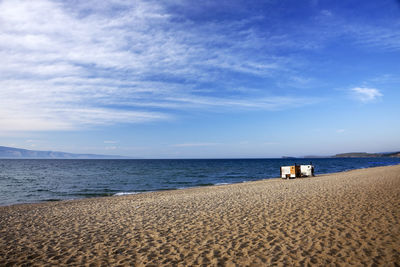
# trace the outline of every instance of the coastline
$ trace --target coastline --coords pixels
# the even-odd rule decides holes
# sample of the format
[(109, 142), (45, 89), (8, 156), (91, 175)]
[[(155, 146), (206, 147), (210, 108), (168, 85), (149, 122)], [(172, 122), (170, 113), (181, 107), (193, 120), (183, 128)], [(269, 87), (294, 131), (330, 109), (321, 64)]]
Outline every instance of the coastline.
[[(49, 201), (57, 201), (128, 194), (133, 194), (181, 189), (223, 184), (230, 184), (269, 179), (279, 176), (279, 167), (293, 164), (293, 160), (271, 159), (228, 159), (212, 160), (205, 159), (201, 160), (138, 160), (105, 160), (14, 160), (0, 161), (1, 168), (0, 177), (0, 206), (28, 203), (39, 203)], [(400, 164), (400, 159), (383, 158), (376, 161), (362, 158), (352, 159), (333, 159), (321, 158), (315, 160), (314, 165), (317, 171), (317, 175), (344, 171), (353, 169)], [(301, 162), (295, 161), (300, 164), (308, 164), (309, 162)]]
[(286, 181), (278, 178), (225, 185), (198, 187), (167, 191), (160, 191), (130, 195), (4, 206), (0, 206), (0, 255), (0, 265), (12, 264), (63, 265), (172, 265), (176, 264), (187, 265), (205, 264), (210, 265), (322, 265), (335, 264), (366, 265), (370, 264), (387, 265), (400, 262), (400, 165), (352, 170)]

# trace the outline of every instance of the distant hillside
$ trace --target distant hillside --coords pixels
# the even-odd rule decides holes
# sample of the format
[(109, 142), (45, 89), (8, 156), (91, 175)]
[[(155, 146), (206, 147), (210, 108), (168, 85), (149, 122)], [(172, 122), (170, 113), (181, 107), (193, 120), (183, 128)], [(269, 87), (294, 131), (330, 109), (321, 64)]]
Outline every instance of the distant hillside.
[(287, 159), (304, 158), (308, 159), (308, 158), (312, 159), (313, 158), (365, 158), (384, 157), (400, 157), (400, 152), (390, 152), (376, 153), (356, 152), (352, 152), (348, 153), (342, 153), (331, 156), (324, 156), (310, 155), (298, 157), (294, 157), (284, 156), (281, 158)]
[(357, 152), (354, 152), (350, 153), (345, 153), (337, 154), (331, 157), (339, 158), (337, 157), (343, 158), (347, 158), (352, 157), (350, 158), (359, 157), (400, 157), (400, 152), (396, 152), (380, 153), (375, 153)]
[(40, 151), (23, 149), (1, 146), (0, 147), (0, 158), (29, 158), (52, 159), (121, 159), (126, 157), (111, 155), (107, 155), (85, 154), (78, 154), (62, 152), (50, 151)]
[(303, 157), (304, 158), (328, 158), (332, 156), (318, 155), (308, 155)]

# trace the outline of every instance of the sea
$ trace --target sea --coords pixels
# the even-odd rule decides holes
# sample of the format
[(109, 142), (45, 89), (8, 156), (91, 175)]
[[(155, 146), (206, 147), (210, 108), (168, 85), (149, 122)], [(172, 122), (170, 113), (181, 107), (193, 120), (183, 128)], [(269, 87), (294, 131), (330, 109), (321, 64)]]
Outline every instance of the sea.
[(204, 186), (238, 183), (279, 177), (280, 171), (280, 166), (299, 164), (314, 164), (316, 175), (369, 167), (393, 165), (400, 164), (400, 158), (383, 158), (343, 158), (287, 159), (179, 159), (139, 160), (119, 159), (115, 160), (53, 159), (0, 159), (0, 206), (27, 203), (34, 203), (46, 201), (56, 201), (105, 196), (116, 196), (166, 190), (172, 190)]

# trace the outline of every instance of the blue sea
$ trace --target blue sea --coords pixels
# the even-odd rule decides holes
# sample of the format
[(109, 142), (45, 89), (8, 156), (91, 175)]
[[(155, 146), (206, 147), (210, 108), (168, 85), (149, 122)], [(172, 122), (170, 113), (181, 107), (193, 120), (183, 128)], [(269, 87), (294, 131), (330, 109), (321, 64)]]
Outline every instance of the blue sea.
[(84, 160), (32, 159), (0, 159), (0, 205), (8, 205), (22, 203), (33, 203), (45, 201), (54, 201), (103, 196), (113, 196), (154, 191), (180, 189), (192, 187), (237, 183), (279, 177), (280, 166), (298, 164), (308, 164), (312, 163), (315, 167), (315, 175), (362, 168), (400, 164), (400, 158), (322, 158), (320, 159), (240, 159), (158, 160)]

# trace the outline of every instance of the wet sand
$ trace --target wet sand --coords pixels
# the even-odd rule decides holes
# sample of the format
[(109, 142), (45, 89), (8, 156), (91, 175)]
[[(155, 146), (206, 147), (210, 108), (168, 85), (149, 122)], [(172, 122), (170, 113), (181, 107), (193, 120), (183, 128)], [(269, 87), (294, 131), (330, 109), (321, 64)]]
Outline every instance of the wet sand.
[(239, 184), (207, 187), (124, 196), (0, 207), (0, 266), (31, 265), (36, 266), (73, 265), (102, 266), (186, 266), (195, 265), (218, 266), (260, 266), (349, 265), (400, 266), (400, 165), (357, 170), (314, 177), (290, 180), (273, 179)]

